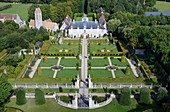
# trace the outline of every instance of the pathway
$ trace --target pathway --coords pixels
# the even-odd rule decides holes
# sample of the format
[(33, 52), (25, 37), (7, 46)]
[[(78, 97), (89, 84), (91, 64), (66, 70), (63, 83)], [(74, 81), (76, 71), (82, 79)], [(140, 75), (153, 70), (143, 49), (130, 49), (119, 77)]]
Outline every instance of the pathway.
[(81, 80), (82, 80), (80, 84), (79, 94), (80, 93), (82, 95), (88, 96), (88, 90), (86, 82), (87, 77), (88, 73), (87, 58), (87, 54), (88, 56), (87, 51), (87, 46), (88, 44), (87, 39), (82, 39), (82, 58), (81, 69), (82, 67), (81, 72)]
[[(61, 57), (58, 58), (57, 66), (59, 66), (60, 65)], [(56, 78), (57, 72), (59, 70), (55, 70), (53, 77), (54, 78)]]
[(30, 78), (33, 78), (34, 75), (38, 67), (38, 66), (40, 63), (42, 59), (42, 56), (41, 59), (38, 59), (33, 67), (31, 67), (32, 70), (30, 74), (29, 75)]
[[(114, 78), (116, 78), (114, 71), (115, 70), (111, 70), (112, 76)], [(112, 63), (110, 57), (108, 57), (109, 65), (112, 66)]]
[(137, 73), (136, 68), (131, 62), (131, 60), (127, 58), (127, 60), (133, 72), (136, 77), (140, 77), (139, 76)]

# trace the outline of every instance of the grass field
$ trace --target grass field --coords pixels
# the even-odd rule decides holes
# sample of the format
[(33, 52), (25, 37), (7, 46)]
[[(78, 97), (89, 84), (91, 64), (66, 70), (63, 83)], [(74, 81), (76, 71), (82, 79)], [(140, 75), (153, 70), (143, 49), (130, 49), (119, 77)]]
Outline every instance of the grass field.
[(94, 58), (90, 60), (88, 60), (88, 63), (91, 63), (91, 66), (94, 67), (103, 67), (109, 65), (108, 59), (100, 58)]
[(127, 61), (125, 62), (121, 62), (121, 59), (113, 58), (115, 59), (111, 59), (112, 63), (112, 65), (113, 65), (121, 67), (125, 67), (129, 65)]
[(159, 11), (170, 11), (170, 2), (157, 1), (155, 6), (158, 10)]
[(112, 76), (111, 71), (107, 70), (91, 69), (93, 70), (89, 70), (88, 73), (89, 74), (90, 74), (92, 78), (112, 78)]
[(75, 77), (79, 74), (80, 77), (80, 73), (81, 71), (80, 70), (68, 69), (64, 69), (57, 72), (57, 78), (77, 78)]
[(118, 69), (115, 71), (114, 71), (117, 79), (118, 78), (135, 78), (135, 75), (133, 74), (132, 69), (130, 75), (127, 75), (123, 72), (126, 70)]
[(77, 53), (78, 51), (79, 45), (77, 44), (69, 44), (71, 45), (66, 44), (62, 44), (58, 45), (59, 44), (55, 45), (51, 45), (49, 49), (49, 51), (54, 52), (59, 52), (59, 50), (64, 50), (62, 49), (66, 50)]
[(19, 14), (20, 18), (22, 18), (26, 20), (27, 22), (28, 18), (28, 11), (29, 7), (33, 4), (23, 4), (17, 3), (19, 4), (11, 3), (4, 3), (0, 2), (0, 6), (5, 6), (3, 5), (11, 4), (12, 6), (13, 7), (2, 11), (0, 11), (0, 14)]
[(94, 44), (90, 44), (90, 52), (95, 52), (99, 51), (100, 53), (101, 50), (105, 50), (105, 52), (108, 52), (106, 50), (110, 50), (110, 52), (118, 52), (116, 45), (113, 45), (109, 44), (111, 45), (105, 44), (100, 44), (102, 45)]
[(12, 107), (20, 108), (21, 109), (25, 112), (132, 112), (139, 111), (137, 112), (141, 111), (140, 112), (146, 109), (150, 108), (154, 108), (154, 110), (152, 111), (148, 111), (151, 112), (155, 112), (156, 109), (157, 111), (161, 112), (160, 107), (161, 106), (157, 105), (154, 103), (151, 105), (145, 106), (139, 105), (135, 99), (133, 99), (131, 100), (132, 104), (129, 106), (121, 106), (116, 99), (112, 99), (114, 100), (109, 104), (101, 108), (91, 110), (87, 109), (79, 109), (77, 110), (73, 109), (69, 109), (61, 106), (57, 104), (57, 102), (53, 99), (46, 99), (46, 104), (40, 105), (36, 105), (35, 103), (35, 99), (27, 99), (27, 103), (23, 105), (19, 106), (20, 105), (16, 105), (16, 99), (11, 99), (11, 102), (7, 104), (7, 106)]
[(76, 67), (76, 63), (79, 63), (79, 66), (81, 66), (81, 60), (77, 60), (76, 58), (63, 58), (65, 59), (61, 59), (60, 65), (67, 67)]
[(53, 78), (54, 72), (53, 70), (49, 69), (42, 69), (42, 75), (38, 75), (38, 71), (36, 71), (33, 78)]
[(46, 62), (44, 62), (43, 58), (39, 65), (41, 67), (50, 67), (57, 64), (58, 60), (59, 59), (51, 58), (47, 58), (48, 60), (47, 64)]

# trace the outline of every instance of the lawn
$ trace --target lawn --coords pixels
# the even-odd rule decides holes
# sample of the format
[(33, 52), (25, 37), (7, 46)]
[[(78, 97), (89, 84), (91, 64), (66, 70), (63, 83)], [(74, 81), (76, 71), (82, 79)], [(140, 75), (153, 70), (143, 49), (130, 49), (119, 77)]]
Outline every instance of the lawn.
[(74, 78), (79, 74), (80, 77), (81, 71), (80, 70), (72, 69), (63, 69), (57, 72), (57, 78)]
[(93, 52), (91, 53), (99, 51), (100, 53), (102, 49), (103, 50), (104, 50), (106, 53), (108, 49), (110, 52), (118, 52), (116, 45), (106, 44), (100, 44), (102, 45), (94, 44), (90, 44), (90, 52)]
[[(142, 111), (149, 108), (154, 108), (154, 110), (161, 111), (159, 106), (154, 103), (153, 104), (148, 106), (144, 106), (138, 105), (137, 101), (134, 99), (130, 100), (132, 101), (132, 104), (129, 106), (121, 106), (116, 99), (112, 99), (114, 100), (109, 104), (103, 107), (96, 109), (91, 110), (87, 109), (78, 109), (78, 110), (66, 108), (59, 105), (57, 103), (54, 99), (46, 99), (46, 104), (41, 105), (37, 105), (35, 104), (35, 100), (33, 99), (27, 99), (27, 103), (24, 105), (16, 105), (16, 99), (11, 99), (11, 102), (7, 104), (7, 106), (12, 107), (20, 108), (21, 109), (25, 111), (23, 112), (129, 112)], [(152, 112), (151, 110), (150, 112)]]
[(69, 44), (71, 45), (67, 44), (59, 44), (61, 45), (58, 44), (56, 45), (51, 45), (49, 49), (50, 52), (59, 52), (59, 50), (65, 50), (63, 51), (67, 50), (73, 52), (78, 53), (78, 51), (79, 45), (77, 44)]
[(88, 60), (88, 63), (91, 63), (91, 66), (94, 67), (104, 67), (108, 65), (109, 65), (108, 59), (100, 58), (94, 58), (90, 60)]
[(157, 1), (155, 6), (158, 10), (159, 11), (170, 11), (170, 2), (158, 1)]
[(38, 71), (36, 71), (33, 78), (53, 78), (54, 72), (53, 70), (49, 69), (42, 69), (42, 75), (38, 75)]
[(22, 18), (26, 20), (27, 22), (28, 18), (28, 11), (29, 7), (33, 4), (26, 4), (16, 3), (18, 4), (14, 3), (4, 3), (0, 2), (0, 6), (5, 6), (3, 5), (11, 4), (12, 6), (13, 7), (2, 11), (0, 11), (0, 14), (19, 14), (20, 18)]
[(87, 40), (92, 44), (99, 44), (97, 43), (107, 44), (107, 39), (106, 38), (102, 38), (94, 39), (91, 38)]
[(93, 69), (91, 70), (89, 70), (88, 73), (88, 75), (89, 73), (91, 77), (94, 78), (112, 78), (112, 76), (111, 71), (107, 70)]
[[(77, 17), (76, 16), (75, 21), (82, 21), (82, 18), (84, 17)], [(88, 17), (89, 21), (92, 21), (94, 19), (92, 17)]]
[(52, 58), (47, 58), (48, 62), (44, 62), (44, 60), (42, 59), (39, 65), (41, 67), (50, 67), (56, 65), (58, 61), (58, 59)]
[(129, 75), (125, 75), (124, 71), (126, 70), (118, 69), (115, 71), (114, 71), (117, 79), (118, 78), (135, 78), (135, 76), (132, 71), (131, 69), (131, 74)]
[(121, 62), (121, 59), (115, 58), (110, 60), (112, 61), (112, 65), (118, 66), (121, 67), (125, 67), (129, 65), (129, 64), (126, 59), (126, 62)]
[(76, 63), (79, 63), (79, 66), (81, 66), (81, 60), (79, 60), (75, 58), (63, 58), (65, 59), (61, 59), (60, 65), (67, 67), (76, 67)]

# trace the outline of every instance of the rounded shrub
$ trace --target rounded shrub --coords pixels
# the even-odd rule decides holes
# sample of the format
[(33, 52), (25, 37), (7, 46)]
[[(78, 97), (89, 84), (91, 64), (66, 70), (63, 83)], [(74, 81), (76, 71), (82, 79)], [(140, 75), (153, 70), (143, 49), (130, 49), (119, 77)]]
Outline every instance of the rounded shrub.
[(144, 104), (150, 104), (150, 98), (151, 100), (150, 93), (150, 92), (148, 88), (144, 87), (145, 88), (141, 88), (140, 91), (140, 96), (139, 103)]
[(128, 67), (126, 67), (125, 73), (126, 75), (130, 75), (130, 68)]
[(129, 87), (125, 87), (123, 88), (122, 89), (121, 96), (119, 102), (121, 105), (130, 105), (131, 103), (130, 94), (131, 96), (131, 91)]
[(166, 99), (168, 91), (167, 90), (165, 87), (162, 87), (158, 89), (158, 95), (156, 100), (158, 101), (162, 101)]
[(121, 62), (126, 62), (126, 60), (125, 56), (122, 56), (121, 58)]
[(18, 105), (22, 105), (26, 103), (25, 90), (22, 88), (20, 88), (16, 90), (16, 104)]
[(40, 105), (45, 104), (46, 100), (45, 101), (44, 93), (41, 89), (37, 88), (35, 90), (35, 98), (36, 104)]

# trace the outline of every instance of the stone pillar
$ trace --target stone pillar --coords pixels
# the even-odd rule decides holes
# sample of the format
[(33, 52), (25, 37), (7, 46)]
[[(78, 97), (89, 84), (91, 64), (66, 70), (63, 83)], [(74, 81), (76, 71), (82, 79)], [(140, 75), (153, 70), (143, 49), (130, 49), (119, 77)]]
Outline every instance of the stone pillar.
[(88, 79), (88, 84), (89, 88), (93, 88), (93, 81), (92, 83), (90, 73)]
[(78, 106), (78, 96), (76, 91), (74, 98), (75, 97), (74, 101), (73, 99), (73, 104), (74, 108), (76, 108), (77, 110)]
[(75, 82), (75, 88), (79, 88), (80, 84), (80, 79), (78, 74), (76, 79), (78, 80)]
[(89, 107), (90, 109), (93, 108), (94, 105), (94, 101), (92, 100), (92, 96), (90, 92), (89, 97)]

